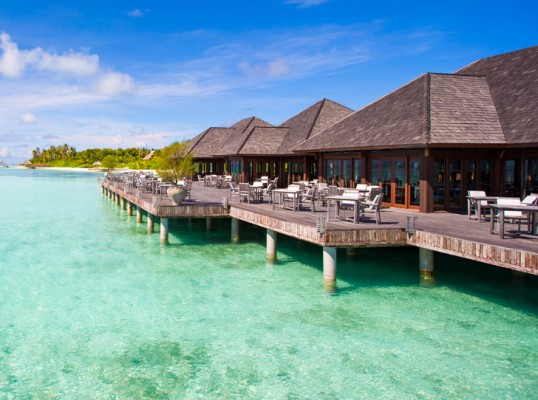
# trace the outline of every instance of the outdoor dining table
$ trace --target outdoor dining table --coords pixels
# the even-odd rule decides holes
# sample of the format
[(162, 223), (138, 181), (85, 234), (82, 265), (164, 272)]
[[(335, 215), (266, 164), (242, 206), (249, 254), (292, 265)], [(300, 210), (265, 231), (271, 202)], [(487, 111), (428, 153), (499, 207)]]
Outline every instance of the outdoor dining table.
[(499, 211), (499, 237), (504, 240), (504, 225), (505, 211), (520, 211), (529, 214), (529, 223), (531, 226), (531, 234), (536, 236), (537, 232), (537, 223), (538, 205), (519, 205), (497, 204), (491, 204), (490, 207), (491, 210), (490, 215), (490, 233), (495, 234), (495, 211)]
[(478, 216), (477, 218), (479, 222), (482, 222), (481, 214), (482, 210), (482, 201), (487, 201), (488, 203), (489, 204), (485, 207), (489, 207), (496, 202), (499, 197), (497, 196), (467, 196), (467, 204), (468, 216), (470, 220), (471, 218), (471, 205), (472, 201), (475, 201), (476, 207), (476, 212)]
[(331, 221), (330, 213), (331, 207), (331, 202), (336, 202), (335, 213), (335, 220), (340, 220), (339, 213), (340, 207), (340, 203), (344, 201), (348, 202), (353, 203), (353, 221), (355, 224), (359, 223), (359, 215), (361, 204), (365, 199), (354, 196), (336, 195), (332, 196), (328, 196), (324, 199), (327, 201), (327, 221)]
[(284, 204), (283, 200), (284, 196), (293, 197), (293, 205), (292, 209), (295, 211), (299, 211), (299, 195), (303, 194), (303, 192), (299, 190), (287, 189), (286, 187), (281, 189), (276, 189), (272, 190), (273, 202), (273, 211), (275, 208), (275, 202), (276, 204), (275, 198), (278, 196), (279, 200), (278, 204), (283, 208)]

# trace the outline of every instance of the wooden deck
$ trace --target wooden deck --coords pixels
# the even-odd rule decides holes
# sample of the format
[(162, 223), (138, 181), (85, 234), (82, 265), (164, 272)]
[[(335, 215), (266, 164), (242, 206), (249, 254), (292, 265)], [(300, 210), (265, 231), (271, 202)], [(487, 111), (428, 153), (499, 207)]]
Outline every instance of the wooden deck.
[[(192, 191), (192, 199), (177, 207), (165, 196), (142, 193), (133, 189), (125, 191), (120, 184), (102, 181), (102, 185), (145, 211), (161, 218), (231, 217), (293, 237), (325, 247), (370, 247), (411, 245), (528, 273), (538, 275), (538, 236), (527, 234), (516, 234), (517, 226), (508, 224), (505, 231), (509, 233), (504, 239), (490, 233), (490, 223), (469, 220), (466, 214), (448, 213), (434, 213), (428, 214), (393, 208), (382, 210), (382, 224), (376, 225), (374, 217), (358, 224), (346, 221), (329, 221), (323, 233), (318, 229), (319, 221), (327, 216), (326, 207), (316, 207), (316, 212), (285, 210), (267, 203), (250, 204), (228, 201), (228, 189), (209, 188), (195, 182)], [(406, 231), (408, 217), (416, 217), (415, 232)]]

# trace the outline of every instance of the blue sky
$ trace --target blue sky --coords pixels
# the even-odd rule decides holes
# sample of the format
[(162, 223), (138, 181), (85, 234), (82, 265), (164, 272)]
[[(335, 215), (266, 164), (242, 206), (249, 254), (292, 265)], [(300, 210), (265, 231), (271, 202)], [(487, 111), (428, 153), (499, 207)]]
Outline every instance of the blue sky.
[(176, 140), (189, 139), (211, 126), (228, 126), (241, 119), (255, 115), (276, 126), (323, 98), (328, 98), (356, 111), (426, 72), (452, 72), (478, 59), (538, 44), (538, 1), (401, 1), (326, 0), (164, 1), (156, 0), (60, 1), (0, 0), (0, 161), (21, 162), (30, 157), (31, 149), (66, 143), (80, 150), (90, 147), (134, 147), (161, 148)]

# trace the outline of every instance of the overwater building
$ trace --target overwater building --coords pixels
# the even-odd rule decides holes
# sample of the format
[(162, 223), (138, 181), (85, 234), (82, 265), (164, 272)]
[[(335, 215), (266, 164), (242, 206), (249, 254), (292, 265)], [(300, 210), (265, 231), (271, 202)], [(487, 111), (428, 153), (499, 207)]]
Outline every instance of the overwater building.
[(251, 181), (262, 175), (279, 176), (282, 183), (316, 178), (341, 187), (354, 187), (358, 182), (382, 186), (386, 205), (429, 212), (441, 210), (460, 210), (465, 207), (467, 190), (483, 190), (490, 195), (523, 197), (527, 193), (538, 192), (538, 46), (525, 49), (479, 60), (452, 74), (427, 73), (356, 112), (329, 100), (322, 100), (277, 127), (256, 118), (241, 121), (230, 128), (210, 128), (192, 140), (191, 150), (200, 167), (200, 172), (221, 173), (228, 169), (238, 181)]

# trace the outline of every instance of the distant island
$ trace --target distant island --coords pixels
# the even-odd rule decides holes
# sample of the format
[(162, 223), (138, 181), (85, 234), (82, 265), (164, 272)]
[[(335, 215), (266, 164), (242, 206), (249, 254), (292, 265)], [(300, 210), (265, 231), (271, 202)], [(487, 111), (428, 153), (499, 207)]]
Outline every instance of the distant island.
[(104, 149), (95, 148), (87, 149), (82, 151), (78, 151), (73, 147), (65, 144), (60, 146), (51, 146), (47, 149), (41, 149), (38, 147), (32, 151), (32, 157), (29, 161), (33, 167), (59, 167), (82, 168), (120, 168), (143, 169), (155, 169), (155, 159), (153, 155), (157, 155), (161, 150), (154, 150), (143, 148), (132, 148), (120, 149), (102, 148)]

